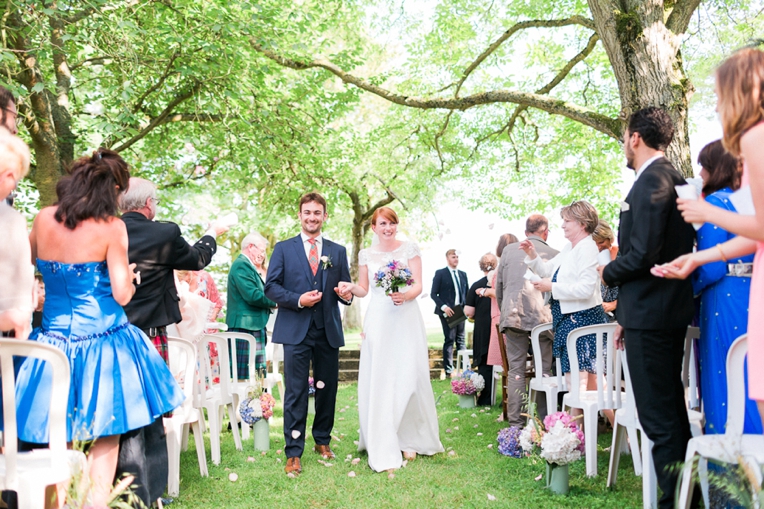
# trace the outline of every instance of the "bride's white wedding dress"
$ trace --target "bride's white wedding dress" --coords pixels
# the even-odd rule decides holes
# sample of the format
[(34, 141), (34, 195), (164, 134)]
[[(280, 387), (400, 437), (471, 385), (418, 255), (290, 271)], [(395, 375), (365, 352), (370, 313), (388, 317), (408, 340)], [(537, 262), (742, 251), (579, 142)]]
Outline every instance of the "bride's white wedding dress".
[(359, 265), (367, 265), (371, 298), (364, 322), (365, 338), (362, 343), (358, 387), (358, 402), (360, 426), (359, 450), (367, 450), (369, 467), (378, 472), (402, 467), (402, 451), (431, 455), (445, 451), (440, 441), (435, 403), (429, 375), (429, 366), (425, 327), (419, 306), (414, 299), (396, 307), (382, 289), (375, 286), (373, 278), (377, 271), (392, 260), (397, 260), (409, 265), (409, 260), (420, 255), (418, 247), (413, 242), (405, 242), (393, 252), (376, 251), (374, 246), (359, 253)]

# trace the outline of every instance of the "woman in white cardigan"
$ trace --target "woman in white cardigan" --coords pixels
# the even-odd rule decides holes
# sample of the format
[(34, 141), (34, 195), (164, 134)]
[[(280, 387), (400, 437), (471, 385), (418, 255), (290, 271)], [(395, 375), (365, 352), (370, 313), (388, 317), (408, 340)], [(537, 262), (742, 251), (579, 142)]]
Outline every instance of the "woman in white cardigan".
[[(561, 209), (565, 237), (569, 242), (558, 255), (546, 262), (538, 256), (532, 243), (528, 240), (521, 242), (520, 247), (527, 255), (524, 262), (542, 279), (532, 284), (538, 291), (551, 292), (550, 304), (553, 316), (554, 342), (553, 350), (555, 356), (560, 358), (563, 373), (570, 374), (570, 366), (566, 345), (568, 334), (576, 328), (591, 325), (608, 323), (607, 315), (603, 311), (597, 257), (599, 251), (592, 235), (598, 223), (598, 216), (594, 207), (586, 201), (577, 201)], [(597, 378), (596, 371), (596, 336), (592, 334), (577, 339), (577, 355), (581, 377), (582, 390), (596, 390)]]

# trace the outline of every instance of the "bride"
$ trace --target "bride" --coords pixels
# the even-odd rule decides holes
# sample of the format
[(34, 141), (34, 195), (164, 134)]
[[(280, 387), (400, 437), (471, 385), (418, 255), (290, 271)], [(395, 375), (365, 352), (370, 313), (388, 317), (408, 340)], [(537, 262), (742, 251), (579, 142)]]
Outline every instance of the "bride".
[[(371, 299), (364, 322), (364, 333), (359, 370), (358, 401), (360, 428), (359, 450), (367, 450), (369, 467), (378, 472), (400, 468), (404, 457), (408, 460), (414, 460), (417, 454), (430, 455), (445, 451), (439, 439), (438, 423), (433, 392), (429, 377), (429, 364), (425, 328), (420, 309), (415, 301), (422, 291), (422, 276), (420, 250), (415, 243), (396, 240), (398, 217), (394, 211), (386, 206), (376, 210), (372, 217), (372, 229), (377, 237), (370, 247), (359, 252), (359, 284), (343, 283), (357, 297), (367, 296), (371, 285)], [(374, 286), (373, 275), (394, 259), (409, 267), (414, 280), (413, 284), (387, 296), (382, 288)]]

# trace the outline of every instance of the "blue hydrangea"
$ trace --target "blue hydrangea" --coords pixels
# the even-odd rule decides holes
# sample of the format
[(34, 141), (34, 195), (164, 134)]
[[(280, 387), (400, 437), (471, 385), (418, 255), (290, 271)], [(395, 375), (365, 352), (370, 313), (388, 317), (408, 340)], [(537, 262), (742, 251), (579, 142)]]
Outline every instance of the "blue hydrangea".
[(512, 427), (505, 428), (499, 431), (498, 436), (498, 451), (504, 455), (516, 458), (521, 458), (523, 455), (519, 439), (522, 429), (517, 426), (510, 426)]

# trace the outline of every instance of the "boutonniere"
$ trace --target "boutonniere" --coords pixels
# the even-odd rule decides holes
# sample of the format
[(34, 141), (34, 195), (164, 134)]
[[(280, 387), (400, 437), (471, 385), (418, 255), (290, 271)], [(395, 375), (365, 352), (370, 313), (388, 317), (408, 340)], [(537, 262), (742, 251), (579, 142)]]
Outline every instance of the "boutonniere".
[(330, 256), (325, 255), (320, 257), (320, 259), (322, 263), (322, 269), (325, 270), (333, 266), (332, 261)]

